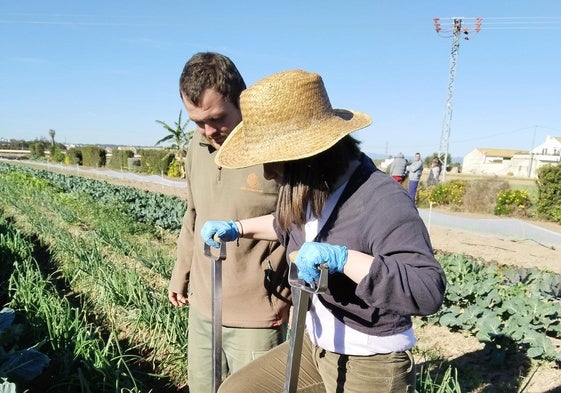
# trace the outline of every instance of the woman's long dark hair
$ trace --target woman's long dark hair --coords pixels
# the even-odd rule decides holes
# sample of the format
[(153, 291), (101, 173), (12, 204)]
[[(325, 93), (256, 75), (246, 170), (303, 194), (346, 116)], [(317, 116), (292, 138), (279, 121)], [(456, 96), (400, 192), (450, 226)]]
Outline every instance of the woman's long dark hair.
[(310, 205), (312, 214), (317, 217), (321, 217), (321, 212), (338, 178), (345, 172), (351, 161), (360, 157), (361, 153), (359, 146), (360, 142), (348, 134), (333, 146), (327, 150), (314, 156), (299, 160), (285, 162), (284, 181), (279, 190), (276, 212), (277, 221), (281, 230), (285, 231), (290, 228), (292, 223), (301, 228), (306, 222), (307, 205)]

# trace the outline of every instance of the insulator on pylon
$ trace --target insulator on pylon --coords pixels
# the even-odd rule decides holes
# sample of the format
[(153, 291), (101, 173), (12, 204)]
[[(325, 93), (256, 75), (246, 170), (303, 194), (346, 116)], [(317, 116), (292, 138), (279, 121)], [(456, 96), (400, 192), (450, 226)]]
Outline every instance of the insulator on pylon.
[(479, 16), (476, 20), (476, 22), (474, 30), (478, 33), (481, 29), (482, 20), (484, 20), (480, 17)]
[(439, 18), (433, 18), (435, 29), (435, 30), (437, 33), (441, 31), (441, 26), (439, 22)]

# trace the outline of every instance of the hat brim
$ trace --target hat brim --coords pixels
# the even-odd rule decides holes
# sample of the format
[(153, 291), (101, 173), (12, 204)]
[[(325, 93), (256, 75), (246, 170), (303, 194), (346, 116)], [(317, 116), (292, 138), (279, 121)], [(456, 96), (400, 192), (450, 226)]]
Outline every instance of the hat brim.
[(286, 124), (272, 124), (268, 131), (269, 135), (273, 134), (276, 137), (260, 140), (258, 144), (248, 142), (245, 137), (243, 121), (238, 124), (223, 143), (214, 159), (218, 166), (233, 169), (274, 162), (291, 161), (310, 157), (329, 149), (345, 136), (352, 132), (369, 126), (372, 122), (369, 116), (361, 112), (341, 109), (333, 109), (334, 116), (303, 128), (296, 128)]

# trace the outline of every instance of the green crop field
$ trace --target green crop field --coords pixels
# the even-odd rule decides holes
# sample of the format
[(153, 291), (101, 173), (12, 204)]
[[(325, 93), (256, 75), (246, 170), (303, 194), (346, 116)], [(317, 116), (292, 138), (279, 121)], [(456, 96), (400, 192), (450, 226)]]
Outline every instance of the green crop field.
[[(176, 392), (185, 391), (187, 359), (186, 339), (188, 308), (175, 308), (167, 301), (167, 283), (175, 258), (175, 241), (186, 204), (177, 198), (114, 185), (91, 179), (0, 163), (0, 292), (4, 307), (0, 327), (0, 384), (3, 388), (47, 392)], [(560, 365), (561, 355), (552, 340), (561, 340), (561, 276), (548, 272), (480, 263), (462, 255), (438, 254), (447, 275), (448, 285), (445, 303), (437, 315), (415, 320), (418, 325), (437, 325), (475, 337), (486, 346), (489, 367), (502, 367), (513, 354), (523, 354), (529, 361)], [(436, 356), (420, 365), (417, 392), (487, 392), (482, 379), (442, 362)], [(526, 376), (521, 376), (499, 391), (523, 391)], [(32, 360), (23, 365), (14, 360), (14, 354), (29, 356)], [(23, 372), (30, 363), (35, 363), (34, 372)]]

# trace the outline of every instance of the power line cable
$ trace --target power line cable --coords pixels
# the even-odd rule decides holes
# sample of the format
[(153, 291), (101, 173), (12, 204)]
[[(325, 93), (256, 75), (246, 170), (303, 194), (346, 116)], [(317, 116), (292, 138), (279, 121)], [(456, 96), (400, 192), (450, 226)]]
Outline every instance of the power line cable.
[(487, 139), (499, 136), (506, 135), (511, 135), (517, 133), (521, 133), (528, 130), (533, 131), (537, 129), (541, 129), (545, 131), (557, 131), (561, 132), (561, 130), (542, 126), (537, 125), (533, 126), (529, 126), (513, 130), (498, 132), (499, 133), (489, 134), (485, 136), (471, 138), (460, 140), (453, 140), (457, 143), (471, 142), (472, 141)]
[[(561, 28), (561, 17), (485, 17), (485, 24), (480, 26), (480, 30), (528, 30), (559, 29)], [(454, 18), (435, 18), (434, 19), (438, 20), (442, 33), (449, 34), (453, 32), (454, 28)], [(475, 17), (467, 17), (465, 18), (461, 18), (463, 27), (470, 24), (476, 24), (479, 18)], [(470, 28), (465, 28), (469, 32)]]

